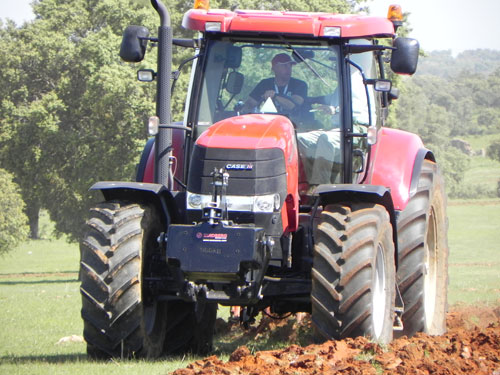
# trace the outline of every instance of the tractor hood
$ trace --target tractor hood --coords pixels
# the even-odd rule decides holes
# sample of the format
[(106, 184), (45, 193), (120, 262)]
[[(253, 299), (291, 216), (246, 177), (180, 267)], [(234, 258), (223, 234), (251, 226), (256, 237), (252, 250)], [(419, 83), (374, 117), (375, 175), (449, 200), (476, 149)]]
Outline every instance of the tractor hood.
[(213, 125), (199, 137), (196, 143), (200, 146), (208, 148), (241, 149), (261, 149), (278, 148), (282, 150), (285, 155), (291, 155), (296, 146), (293, 126), (289, 119), (283, 116), (260, 114), (251, 114), (233, 117), (218, 122)]

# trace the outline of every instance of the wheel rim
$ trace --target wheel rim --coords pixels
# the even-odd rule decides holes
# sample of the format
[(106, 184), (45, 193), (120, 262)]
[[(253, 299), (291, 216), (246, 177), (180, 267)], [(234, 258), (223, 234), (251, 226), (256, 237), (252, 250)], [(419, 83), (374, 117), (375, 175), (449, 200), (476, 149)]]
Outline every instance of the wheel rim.
[(434, 210), (431, 210), (429, 217), (427, 234), (426, 239), (424, 269), (424, 307), (425, 325), (427, 330), (431, 327), (434, 317), (436, 301), (437, 277), (437, 254), (436, 231), (436, 224)]
[(375, 272), (372, 290), (372, 321), (375, 339), (377, 339), (381, 336), (385, 319), (385, 310), (387, 297), (385, 281), (385, 260), (383, 248), (379, 243), (377, 250), (375, 268)]

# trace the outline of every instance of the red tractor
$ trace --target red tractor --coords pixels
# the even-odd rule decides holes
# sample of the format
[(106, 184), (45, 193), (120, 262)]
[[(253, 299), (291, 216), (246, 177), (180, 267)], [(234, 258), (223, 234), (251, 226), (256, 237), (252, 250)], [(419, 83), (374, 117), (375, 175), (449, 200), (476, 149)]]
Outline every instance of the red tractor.
[[(151, 0), (162, 21), (155, 38), (142, 26), (127, 27), (119, 54), (126, 62), (142, 61), (149, 40), (158, 46), (158, 69), (138, 73), (140, 81), (157, 81), (157, 115), (149, 120), (151, 139), (146, 145), (138, 166), (136, 182), (97, 182), (91, 189), (101, 191), (105, 201), (92, 208), (81, 245), (82, 314), (88, 353), (94, 357), (153, 357), (173, 353), (205, 353), (211, 350), (218, 306), (241, 306), (241, 323), (251, 323), (263, 309), (275, 317), (298, 312), (310, 312), (318, 341), (365, 335), (385, 344), (400, 334), (411, 335), (419, 331), (435, 334), (444, 333), (447, 304), (447, 224), (443, 181), (433, 155), (416, 135), (384, 127), (390, 102), (398, 97), (385, 72), (387, 62), (395, 73), (412, 75), (416, 70), (419, 48), (417, 40), (394, 35), (403, 17), (392, 7), (388, 18), (324, 13), (236, 10), (211, 10), (203, 3), (184, 14), (183, 27), (200, 32), (198, 39), (173, 39), (168, 10), (160, 0)], [(193, 49), (192, 70), (183, 123), (171, 123), (171, 89), (180, 73), (171, 71), (172, 45)]]

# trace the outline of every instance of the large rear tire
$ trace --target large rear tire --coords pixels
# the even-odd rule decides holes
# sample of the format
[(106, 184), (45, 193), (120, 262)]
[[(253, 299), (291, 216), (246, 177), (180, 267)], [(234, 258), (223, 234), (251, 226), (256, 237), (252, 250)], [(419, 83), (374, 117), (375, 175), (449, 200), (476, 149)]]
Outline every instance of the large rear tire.
[(312, 319), (317, 338), (321, 340), (328, 339), (342, 339), (346, 337), (367, 336), (378, 342), (387, 343), (393, 339), (393, 328), (395, 292), (395, 271), (393, 233), (388, 213), (384, 207), (376, 204), (362, 203), (349, 206), (331, 205), (326, 206), (321, 214), (321, 220), (316, 229), (312, 275)]
[(416, 192), (398, 218), (397, 224), (398, 230), (398, 262), (397, 281), (404, 305), (403, 322), (403, 330), (395, 333), (399, 336), (411, 336), (418, 332), (424, 332), (429, 334), (438, 335), (446, 332), (447, 293), (448, 279), (448, 257), (446, 203), (443, 180), (436, 164), (432, 161), (424, 160)]
[(91, 216), (87, 223), (87, 232), (80, 245), (81, 257), (80, 269), (82, 304), (82, 317), (84, 321), (84, 337), (88, 345), (88, 355), (99, 359), (111, 357), (129, 358), (134, 357), (156, 358), (162, 354), (165, 338), (167, 305), (163, 302), (159, 302), (150, 296), (144, 286), (143, 273), (149, 268), (149, 263), (160, 251), (157, 239), (162, 230), (162, 222), (153, 208), (133, 203), (116, 202), (99, 203), (91, 211)]

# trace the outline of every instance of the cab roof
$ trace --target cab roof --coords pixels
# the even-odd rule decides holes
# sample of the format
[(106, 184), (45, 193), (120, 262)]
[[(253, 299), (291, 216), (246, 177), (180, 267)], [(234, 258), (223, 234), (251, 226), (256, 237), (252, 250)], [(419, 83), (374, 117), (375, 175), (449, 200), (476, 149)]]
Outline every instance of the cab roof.
[(336, 37), (346, 38), (369, 37), (393, 37), (395, 33), (393, 23), (386, 18), (369, 16), (325, 13), (296, 12), (288, 11), (272, 11), (240, 10), (232, 11), (220, 9), (191, 9), (184, 16), (182, 26), (187, 29), (204, 32), (211, 29), (214, 23), (220, 23), (220, 32), (227, 33), (276, 33), (320, 37), (332, 35), (327, 30), (333, 28), (338, 28)]

